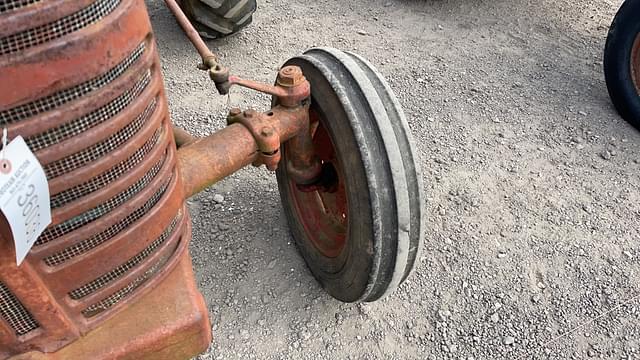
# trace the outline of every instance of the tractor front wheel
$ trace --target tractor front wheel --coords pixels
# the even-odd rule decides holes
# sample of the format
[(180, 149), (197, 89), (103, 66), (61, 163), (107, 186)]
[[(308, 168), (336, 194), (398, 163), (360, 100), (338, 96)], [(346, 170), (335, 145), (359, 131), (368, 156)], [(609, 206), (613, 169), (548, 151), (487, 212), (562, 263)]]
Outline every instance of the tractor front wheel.
[(640, 0), (626, 0), (619, 10), (610, 28), (605, 48), (604, 69), (606, 81), (610, 96), (617, 110), (623, 118), (640, 130), (640, 4)]
[(298, 65), (311, 85), (310, 122), (315, 152), (322, 164), (321, 180), (314, 185), (298, 185), (287, 173), (286, 166), (288, 147), (284, 144), (281, 164), (276, 172), (282, 201), (292, 234), (303, 257), (313, 274), (328, 293), (344, 302), (373, 301), (391, 292), (406, 279), (418, 261), (424, 230), (421, 179), (412, 144), (410, 131), (399, 103), (384, 79), (368, 62), (355, 54), (327, 48), (317, 48), (290, 60), (285, 65)]

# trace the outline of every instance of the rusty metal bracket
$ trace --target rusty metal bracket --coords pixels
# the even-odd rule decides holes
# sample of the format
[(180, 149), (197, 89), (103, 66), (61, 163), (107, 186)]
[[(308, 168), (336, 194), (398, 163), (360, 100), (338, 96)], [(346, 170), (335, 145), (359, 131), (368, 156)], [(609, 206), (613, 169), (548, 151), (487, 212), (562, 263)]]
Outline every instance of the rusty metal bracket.
[(266, 114), (260, 114), (251, 109), (242, 112), (238, 107), (230, 110), (227, 120), (228, 125), (236, 123), (240, 123), (250, 131), (254, 138), (258, 147), (260, 154), (253, 164), (255, 166), (259, 166), (263, 164), (270, 170), (276, 170), (281, 157), (280, 150), (280, 136), (275, 130), (269, 117), (273, 117), (274, 113), (270, 112)]
[(281, 143), (287, 143), (286, 169), (292, 179), (299, 185), (315, 184), (322, 174), (322, 164), (315, 154), (311, 135), (309, 114), (310, 100), (310, 85), (298, 66), (288, 66), (281, 69), (275, 86), (231, 77), (230, 82), (275, 96), (275, 104), (272, 109), (264, 113), (259, 113), (251, 109), (243, 111), (234, 107), (229, 113), (227, 120), (228, 126), (208, 137), (194, 140), (181, 131), (176, 138), (177, 142), (182, 144), (178, 153), (178, 160), (182, 174), (186, 193), (189, 197), (250, 163), (256, 166), (265, 165), (270, 170), (276, 170), (282, 157), (281, 150)]
[[(229, 117), (233, 119), (227, 127), (205, 138), (199, 138), (179, 148), (178, 155), (178, 162), (186, 195), (191, 196), (247, 165), (265, 165), (272, 170), (276, 169), (281, 157), (280, 143), (287, 143), (287, 170), (296, 183), (307, 184), (315, 182), (321, 175), (321, 164), (315, 155), (309, 130), (308, 101), (298, 107), (290, 108), (278, 104), (268, 112), (260, 113), (250, 110), (243, 112), (234, 109)], [(261, 132), (267, 130), (264, 136)]]
[[(174, 128), (176, 145), (180, 148), (179, 156), (187, 194), (192, 195), (234, 171), (246, 165), (247, 160), (255, 166), (265, 165), (270, 170), (276, 170), (281, 158), (280, 143), (288, 140), (288, 153), (287, 170), (293, 179), (300, 185), (312, 184), (321, 176), (322, 165), (315, 155), (311, 138), (309, 119), (309, 100), (311, 93), (310, 83), (306, 79), (298, 66), (285, 66), (279, 71), (275, 86), (230, 75), (230, 70), (219, 63), (217, 57), (212, 53), (175, 0), (165, 0), (165, 2), (188, 37), (202, 58), (199, 68), (208, 71), (210, 77), (220, 94), (228, 94), (231, 86), (237, 85), (274, 96), (276, 105), (269, 112), (259, 113), (250, 109), (243, 112), (239, 109), (232, 109), (227, 118), (228, 128), (204, 139), (196, 139), (182, 129)], [(242, 126), (247, 132), (233, 126), (237, 124)], [(234, 142), (233, 146), (224, 146), (229, 142)], [(204, 156), (197, 151), (206, 152)], [(223, 136), (236, 134), (227, 138)]]
[(218, 64), (209, 69), (209, 74), (210, 78), (214, 83), (220, 95), (224, 95), (228, 94), (231, 86), (229, 68), (222, 66)]

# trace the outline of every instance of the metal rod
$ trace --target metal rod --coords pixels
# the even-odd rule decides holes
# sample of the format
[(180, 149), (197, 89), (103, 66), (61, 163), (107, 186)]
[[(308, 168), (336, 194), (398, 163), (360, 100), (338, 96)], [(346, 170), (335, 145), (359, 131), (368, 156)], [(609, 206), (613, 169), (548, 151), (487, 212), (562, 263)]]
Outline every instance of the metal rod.
[(285, 88), (275, 86), (258, 82), (251, 80), (241, 78), (237, 76), (232, 75), (228, 77), (231, 85), (236, 85), (274, 96), (279, 97), (284, 97), (288, 95), (288, 94)]
[(254, 162), (259, 154), (256, 142), (250, 131), (240, 124), (233, 124), (205, 138), (199, 139), (178, 149), (178, 166), (183, 182), (186, 197), (191, 197), (213, 184), (238, 170)]
[(185, 33), (200, 55), (205, 65), (212, 67), (218, 59), (207, 46), (197, 31), (193, 26), (189, 20), (175, 0), (165, 0), (165, 3), (173, 14)]

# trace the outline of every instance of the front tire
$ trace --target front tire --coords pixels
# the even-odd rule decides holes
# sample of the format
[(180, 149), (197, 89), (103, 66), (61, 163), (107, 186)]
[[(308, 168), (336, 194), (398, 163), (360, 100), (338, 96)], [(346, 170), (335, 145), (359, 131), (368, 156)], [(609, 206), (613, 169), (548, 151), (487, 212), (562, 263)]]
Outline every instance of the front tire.
[(640, 0), (626, 0), (619, 10), (610, 28), (605, 48), (604, 61), (604, 69), (606, 82), (611, 99), (620, 115), (635, 127), (640, 129), (640, 17)]
[(374, 301), (390, 293), (408, 277), (418, 260), (424, 231), (421, 178), (416, 164), (409, 128), (399, 104), (386, 82), (372, 66), (357, 55), (327, 48), (311, 49), (303, 55), (289, 60), (285, 65), (300, 66), (311, 85), (310, 119), (315, 150), (323, 165), (323, 190), (302, 190), (288, 175), (286, 168), (288, 145), (283, 146), (283, 157), (277, 173), (278, 183), (286, 217), (299, 250), (314, 276), (331, 296), (346, 302)]

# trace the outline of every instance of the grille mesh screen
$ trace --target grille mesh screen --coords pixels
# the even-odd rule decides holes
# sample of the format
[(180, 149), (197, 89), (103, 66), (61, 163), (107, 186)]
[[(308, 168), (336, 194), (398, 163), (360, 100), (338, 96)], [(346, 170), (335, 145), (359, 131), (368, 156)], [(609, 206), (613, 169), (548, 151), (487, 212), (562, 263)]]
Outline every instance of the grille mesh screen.
[(1, 38), (0, 39), (0, 55), (4, 55), (13, 53), (24, 50), (37, 45), (45, 43), (76, 31), (95, 23), (110, 13), (117, 7), (120, 2), (119, 0), (98, 0), (87, 7), (77, 12), (50, 23), (46, 24), (24, 31)]
[(59, 252), (44, 259), (45, 263), (50, 266), (58, 265), (95, 248), (110, 239), (114, 237), (122, 231), (130, 226), (140, 219), (152, 209), (158, 202), (166, 190), (170, 181), (167, 181), (145, 204), (134, 211), (120, 221), (98, 234), (77, 244), (67, 248)]
[(2, 0), (4, 1), (0, 1), (0, 13), (6, 12), (9, 11), (30, 5), (40, 1), (42, 0)]
[(156, 251), (170, 236), (173, 232), (181, 216), (180, 212), (159, 237), (155, 240), (146, 248), (128, 261), (106, 274), (85, 285), (70, 292), (69, 294), (72, 299), (77, 300), (89, 295), (123, 276)]
[(91, 92), (106, 86), (127, 71), (141, 56), (144, 52), (146, 44), (142, 43), (125, 59), (113, 68), (102, 75), (68, 89), (62, 90), (49, 96), (35, 100), (31, 102), (8, 109), (0, 112), (0, 125), (4, 125), (18, 122), (44, 112), (52, 110), (69, 102), (82, 97)]
[(166, 254), (159, 259), (154, 265), (126, 286), (110, 296), (95, 304), (90, 306), (81, 312), (87, 318), (95, 316), (104, 311), (107, 310), (128, 296), (138, 288), (143, 285), (146, 281), (158, 272), (165, 264), (169, 259), (171, 254)]
[(50, 198), (51, 207), (54, 209), (65, 205), (84, 196), (101, 189), (132, 169), (141, 162), (156, 146), (162, 132), (159, 128), (154, 134), (146, 143), (127, 159), (115, 166), (110, 170), (89, 181), (54, 195)]
[(38, 328), (39, 326), (35, 319), (32, 316), (14, 295), (10, 291), (4, 284), (0, 282), (0, 315), (15, 331), (16, 335), (20, 336), (28, 333)]
[(40, 236), (36, 242), (36, 246), (44, 244), (92, 222), (93, 221), (108, 213), (134, 196), (148, 186), (158, 173), (162, 167), (164, 159), (160, 159), (145, 175), (129, 188), (109, 200), (86, 212), (57, 225), (48, 227)]
[(145, 73), (140, 77), (133, 87), (126, 91), (109, 103), (89, 113), (74, 120), (35, 136), (29, 137), (26, 141), (32, 151), (36, 151), (41, 149), (58, 143), (68, 138), (79, 134), (98, 124), (107, 120), (117, 115), (133, 102), (134, 99), (142, 93), (149, 83), (151, 78), (151, 72), (147, 69)]
[(100, 158), (106, 156), (129, 140), (145, 125), (152, 115), (156, 105), (155, 99), (149, 104), (145, 110), (126, 126), (108, 138), (90, 147), (72, 155), (49, 164), (44, 167), (45, 172), (48, 178), (54, 178), (76, 169), (90, 162)]

